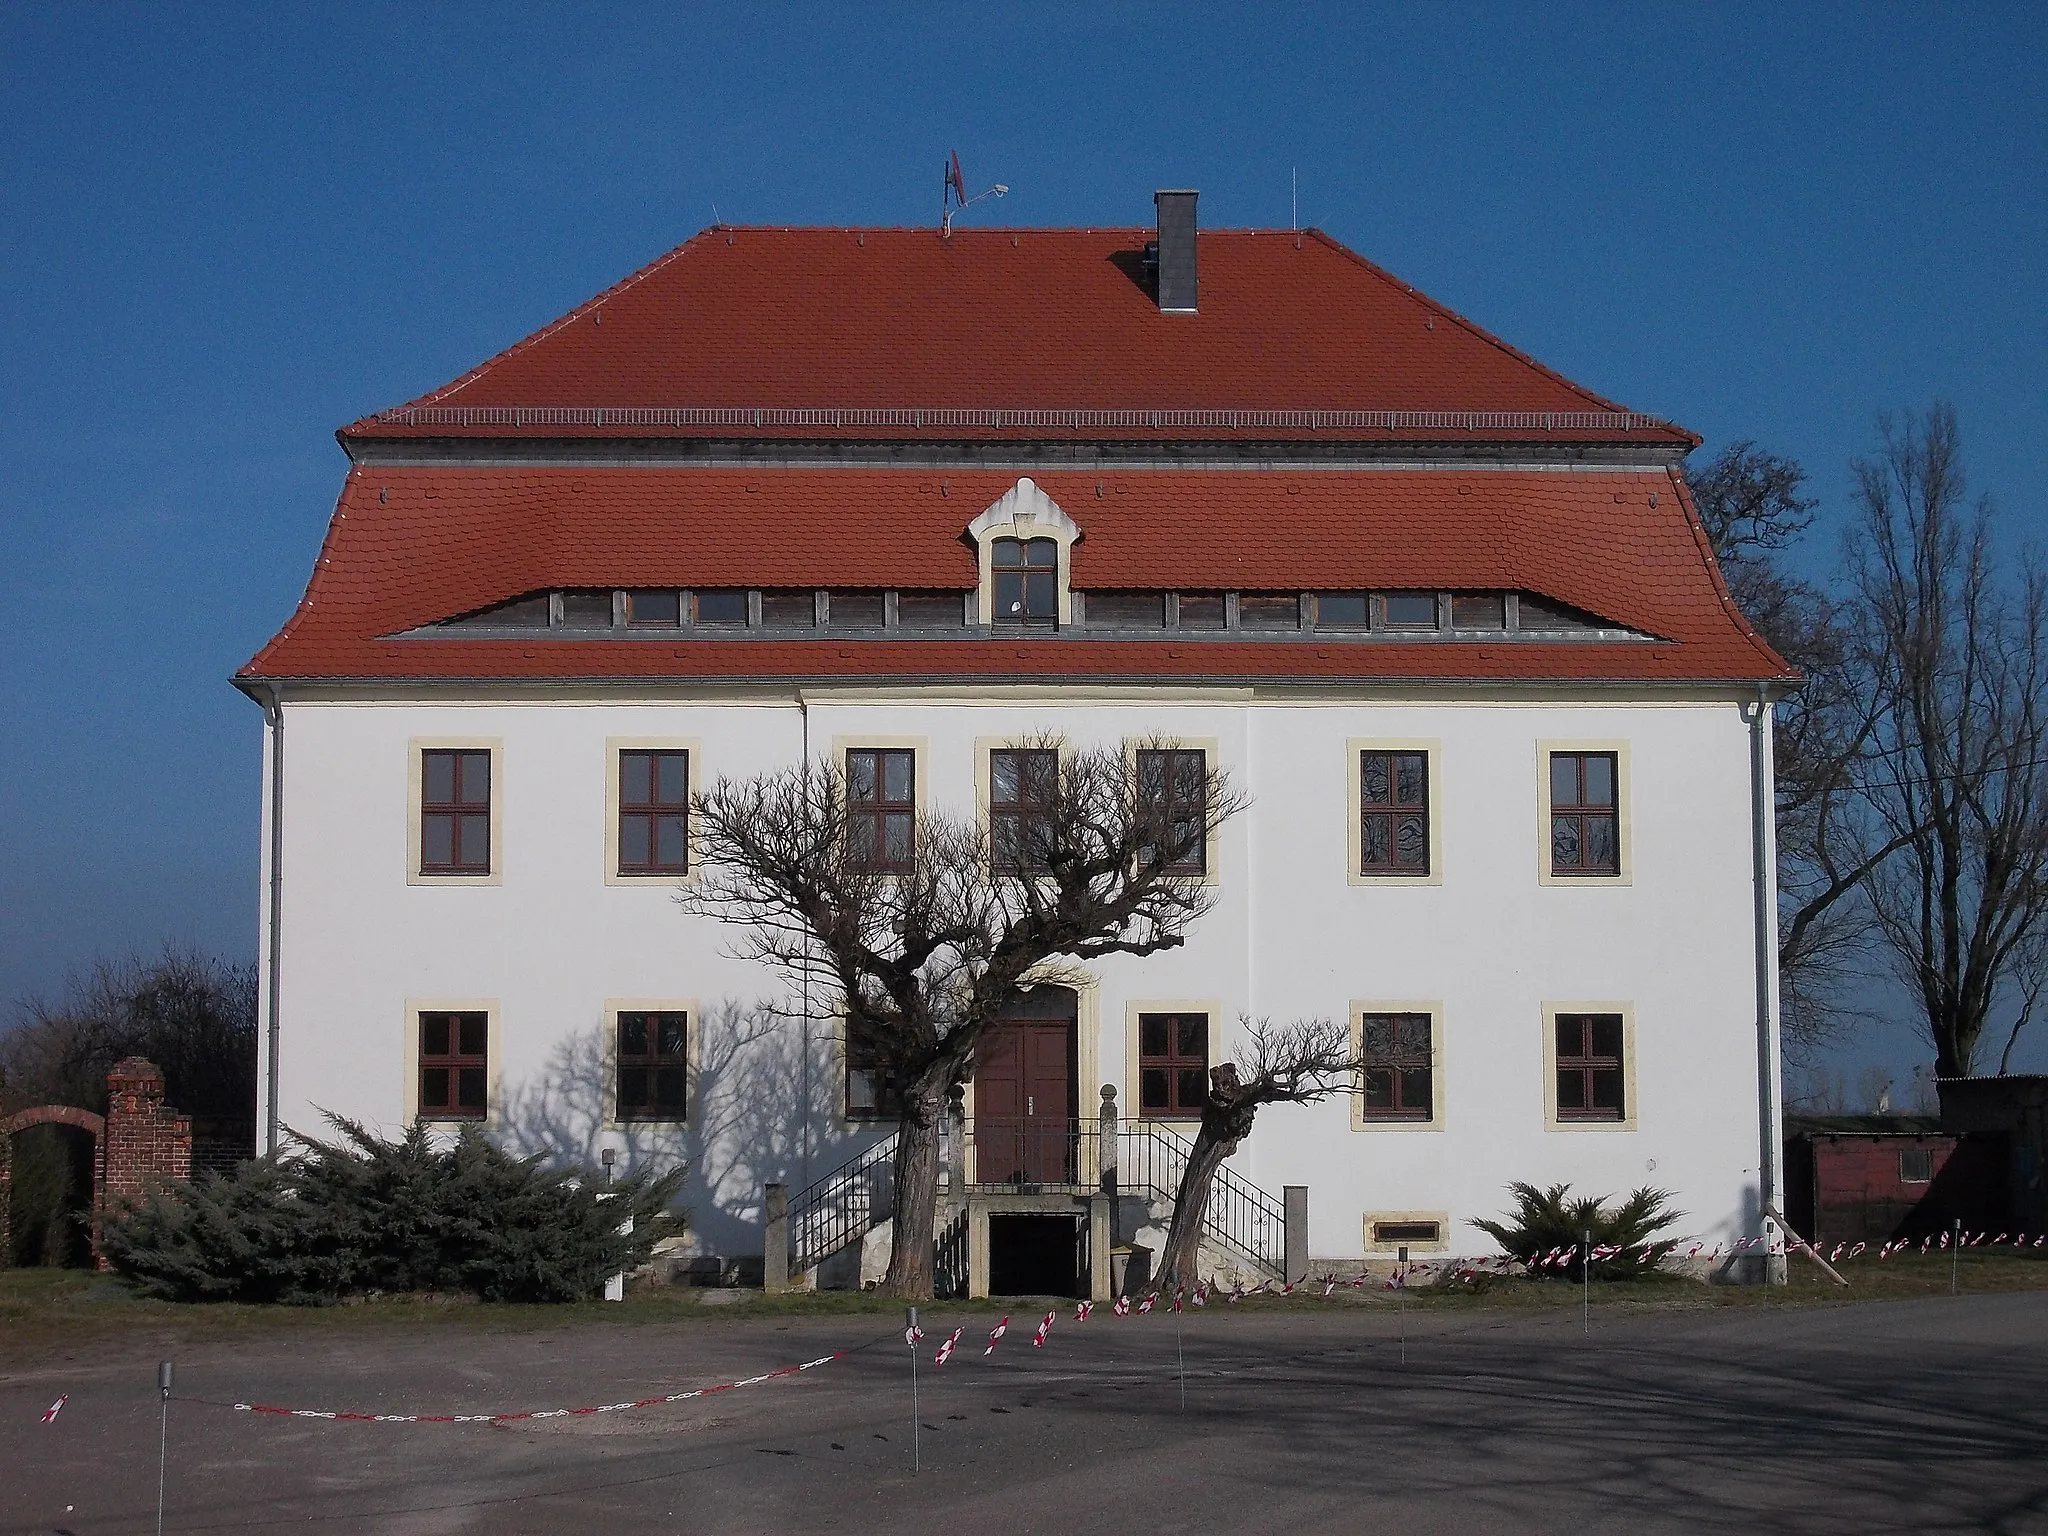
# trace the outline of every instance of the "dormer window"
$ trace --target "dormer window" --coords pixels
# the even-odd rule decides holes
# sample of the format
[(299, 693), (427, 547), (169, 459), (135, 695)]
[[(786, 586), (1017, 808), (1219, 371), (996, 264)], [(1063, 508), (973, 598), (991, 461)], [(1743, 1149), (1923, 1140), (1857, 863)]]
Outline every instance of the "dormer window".
[(1053, 538), (1001, 538), (994, 540), (990, 557), (993, 570), (994, 619), (999, 623), (1052, 624), (1058, 619), (1058, 544)]

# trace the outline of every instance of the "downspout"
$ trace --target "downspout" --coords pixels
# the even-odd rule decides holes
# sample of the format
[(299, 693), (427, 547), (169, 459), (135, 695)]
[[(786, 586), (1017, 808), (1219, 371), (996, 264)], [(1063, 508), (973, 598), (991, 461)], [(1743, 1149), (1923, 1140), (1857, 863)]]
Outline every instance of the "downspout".
[(266, 942), (267, 998), (266, 1040), (266, 1109), (265, 1152), (274, 1156), (279, 1149), (279, 1069), (281, 956), (280, 951), (282, 896), (282, 814), (284, 729), (281, 702), (281, 685), (272, 683), (264, 707), (268, 735), (269, 781), (267, 800), (268, 862)]
[(1751, 729), (1755, 952), (1760, 1153), (1759, 1192), (1764, 1221), (1766, 1284), (1784, 1284), (1787, 1279), (1782, 1233), (1784, 1198), (1782, 1164), (1783, 1131), (1780, 1068), (1779, 958), (1775, 864), (1775, 772), (1772, 728), (1774, 710), (1766, 683), (1757, 684), (1757, 699), (1750, 713)]
[[(801, 1001), (800, 1116), (801, 1144), (801, 1180), (798, 1190), (807, 1190), (810, 1184), (811, 1148), (811, 1123), (814, 1111), (810, 1084), (811, 1054), (809, 1027), (811, 1017), (809, 972), (807, 964), (800, 973)], [(807, 773), (810, 765), (810, 742), (808, 704), (802, 689), (798, 687), (794, 698), (800, 713), (801, 751), (800, 763)]]

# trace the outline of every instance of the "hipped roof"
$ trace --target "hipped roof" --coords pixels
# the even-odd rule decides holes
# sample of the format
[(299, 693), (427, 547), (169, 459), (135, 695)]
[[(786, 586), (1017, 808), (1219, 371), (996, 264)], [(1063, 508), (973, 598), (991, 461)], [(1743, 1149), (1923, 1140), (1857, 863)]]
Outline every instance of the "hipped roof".
[(421, 437), (689, 437), (981, 439), (1309, 439), (1631, 443), (1685, 449), (1699, 441), (1683, 429), (1627, 409), (1555, 373), (1318, 231), (1208, 230), (1199, 235), (1199, 312), (1161, 313), (1142, 260), (1149, 229), (897, 229), (709, 228), (573, 311), (441, 388), (341, 429), (345, 445)]

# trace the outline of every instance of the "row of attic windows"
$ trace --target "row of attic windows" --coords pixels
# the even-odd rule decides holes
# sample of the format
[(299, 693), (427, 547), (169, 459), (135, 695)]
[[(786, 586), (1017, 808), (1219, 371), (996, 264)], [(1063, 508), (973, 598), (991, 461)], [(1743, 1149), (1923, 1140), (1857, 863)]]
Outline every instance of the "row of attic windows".
[[(1064, 628), (1067, 632), (1284, 633), (1402, 637), (1430, 634), (1483, 638), (1515, 633), (1557, 636), (1626, 633), (1622, 626), (1529, 592), (1396, 590), (1392, 591), (1243, 592), (1100, 589), (1072, 593), (1072, 623), (1059, 626), (1051, 571), (1024, 566), (994, 573), (998, 629), (1008, 631)], [(731, 633), (749, 631), (964, 631), (974, 627), (975, 593), (949, 590), (642, 588), (634, 589), (571, 589), (532, 594), (443, 622), (445, 627), (532, 630)], [(1043, 593), (1032, 585), (1043, 574)]]

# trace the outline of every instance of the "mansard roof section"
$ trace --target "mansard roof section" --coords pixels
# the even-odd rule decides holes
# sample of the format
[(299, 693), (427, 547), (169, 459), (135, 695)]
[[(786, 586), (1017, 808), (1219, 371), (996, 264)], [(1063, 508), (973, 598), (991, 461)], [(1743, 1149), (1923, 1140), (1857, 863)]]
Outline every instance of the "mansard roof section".
[(247, 679), (718, 678), (888, 675), (1397, 677), (1702, 681), (1789, 679), (1791, 671), (1749, 628), (1729, 600), (1676, 471), (1449, 469), (1038, 471), (1035, 486), (1080, 527), (1070, 570), (1075, 589), (1287, 591), (1402, 588), (1528, 591), (1656, 638), (1615, 643), (1333, 646), (1243, 640), (1194, 646), (1067, 637), (689, 642), (417, 637), (409, 632), (533, 592), (579, 588), (975, 589), (979, 571), (967, 524), (1019, 487), (1015, 473), (886, 469), (369, 466), (352, 467), (299, 611), (242, 673)]
[(677, 438), (929, 441), (1264, 440), (1629, 443), (1667, 450), (1697, 443), (1684, 429), (1623, 407), (1560, 376), (1318, 231), (1203, 230), (1200, 313), (1162, 313), (1142, 266), (1150, 229), (899, 229), (713, 227), (446, 386), (341, 429), (344, 444), (424, 438)]

